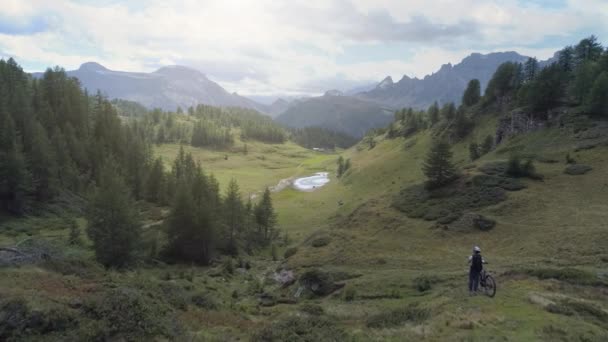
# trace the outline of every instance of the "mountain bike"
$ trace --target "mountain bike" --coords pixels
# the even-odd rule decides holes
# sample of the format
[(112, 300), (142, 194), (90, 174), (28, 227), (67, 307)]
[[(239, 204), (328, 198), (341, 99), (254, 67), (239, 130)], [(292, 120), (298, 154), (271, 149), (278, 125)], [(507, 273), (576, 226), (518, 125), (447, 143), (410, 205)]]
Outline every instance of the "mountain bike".
[(480, 279), (479, 288), (481, 292), (489, 297), (493, 297), (495, 296), (497, 287), (496, 288), (496, 283), (493, 277), (484, 270), (483, 269), (480, 275)]

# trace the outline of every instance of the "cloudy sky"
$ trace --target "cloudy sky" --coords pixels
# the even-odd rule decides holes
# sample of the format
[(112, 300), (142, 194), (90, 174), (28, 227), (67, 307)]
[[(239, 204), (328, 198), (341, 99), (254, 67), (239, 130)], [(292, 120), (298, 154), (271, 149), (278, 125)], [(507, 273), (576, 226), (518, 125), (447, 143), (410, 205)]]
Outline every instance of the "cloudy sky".
[(111, 69), (131, 71), (152, 71), (163, 65), (179, 64), (199, 69), (227, 89), (244, 95), (313, 94), (329, 89), (346, 89), (378, 81), (391, 74), (396, 81), (404, 75), (422, 77), (437, 70), (444, 63), (456, 63), (471, 53), (513, 50), (543, 59), (549, 57), (558, 49), (593, 33), (603, 42), (608, 42), (608, 0), (401, 0), (211, 0), (2, 0), (0, 7), (0, 57), (13, 57), (28, 71), (42, 71), (48, 66), (59, 65), (72, 70), (87, 61), (96, 61)]

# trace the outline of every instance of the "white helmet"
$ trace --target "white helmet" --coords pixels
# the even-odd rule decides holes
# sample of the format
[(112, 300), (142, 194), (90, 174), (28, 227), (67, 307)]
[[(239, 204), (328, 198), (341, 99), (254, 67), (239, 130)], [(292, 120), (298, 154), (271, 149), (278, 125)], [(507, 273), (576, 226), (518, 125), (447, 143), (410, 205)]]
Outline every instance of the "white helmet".
[(480, 247), (476, 246), (473, 248), (474, 253), (475, 252), (481, 252), (481, 251)]

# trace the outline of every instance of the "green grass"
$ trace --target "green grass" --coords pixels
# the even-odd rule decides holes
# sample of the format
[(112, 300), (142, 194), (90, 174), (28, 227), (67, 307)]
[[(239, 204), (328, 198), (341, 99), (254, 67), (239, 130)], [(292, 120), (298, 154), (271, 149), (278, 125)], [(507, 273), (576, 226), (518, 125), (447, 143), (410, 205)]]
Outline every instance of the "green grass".
[[(296, 335), (316, 339), (331, 338), (359, 341), (481, 341), (496, 340), (513, 341), (606, 340), (608, 299), (605, 291), (608, 231), (608, 186), (604, 175), (608, 174), (608, 147), (573, 152), (579, 143), (563, 130), (553, 128), (513, 138), (468, 167), (468, 143), (475, 138), (479, 142), (495, 130), (496, 117), (481, 117), (471, 137), (453, 145), (454, 161), (473, 182), (520, 189), (508, 192), (506, 201), (475, 208), (475, 212), (497, 222), (492, 231), (455, 231), (436, 229), (434, 223), (410, 217), (392, 207), (392, 199), (403, 189), (423, 183), (421, 167), (432, 138), (429, 130), (406, 139), (387, 140), (378, 136), (376, 147), (357, 146), (341, 153), (353, 166), (341, 180), (330, 174), (331, 182), (314, 192), (299, 192), (289, 188), (272, 194), (279, 225), (289, 236), (292, 244), (280, 247), (280, 257), (289, 247), (288, 259), (273, 262), (268, 250), (255, 257), (243, 256), (253, 267), (248, 271), (224, 272), (225, 261), (211, 268), (182, 265), (146, 265), (124, 273), (108, 272), (74, 262), (0, 269), (0, 295), (4, 298), (26, 298), (29, 308), (47, 313), (52, 307), (70, 308), (78, 298), (102, 295), (114, 288), (134, 289), (172, 314), (167, 317), (144, 311), (143, 316), (164, 326), (174, 318), (196, 340), (247, 340), (254, 333), (260, 338), (287, 340)], [(213, 172), (223, 187), (233, 177), (237, 178), (245, 195), (276, 184), (281, 179), (334, 170), (337, 154), (321, 154), (290, 144), (272, 145), (250, 142), (247, 156), (239, 150), (215, 151), (186, 147), (208, 172)], [(299, 275), (318, 269), (330, 275), (333, 282), (346, 286), (329, 295), (300, 298), (297, 305), (289, 304), (299, 284), (283, 289), (268, 278), (274, 270), (287, 266)], [(9, 245), (29, 236), (65, 244), (68, 230), (59, 219), (27, 219), (3, 222), (0, 244)], [(543, 182), (520, 178), (515, 182), (483, 176), (478, 166), (495, 162), (505, 162), (513, 151), (536, 159), (537, 171), (544, 176)], [(479, 245), (498, 284), (497, 297), (468, 296), (466, 259), (473, 245)], [(563, 173), (567, 152), (579, 163), (593, 167), (592, 172), (575, 177)], [(145, 209), (147, 232), (154, 233), (153, 224), (160, 222), (166, 213), (156, 208)], [(165, 160), (167, 168), (179, 149), (179, 145), (160, 145), (154, 151)], [(66, 254), (91, 261), (88, 240), (81, 246), (66, 247)], [(267, 293), (277, 305), (260, 306), (260, 294)], [(80, 274), (80, 266), (91, 272)], [(310, 316), (322, 318), (308, 322)]]

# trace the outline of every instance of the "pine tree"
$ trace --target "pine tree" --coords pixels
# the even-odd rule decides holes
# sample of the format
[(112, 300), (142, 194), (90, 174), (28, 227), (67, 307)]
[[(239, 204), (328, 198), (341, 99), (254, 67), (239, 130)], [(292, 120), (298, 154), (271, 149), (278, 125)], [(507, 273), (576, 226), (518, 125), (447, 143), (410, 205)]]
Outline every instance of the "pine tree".
[(428, 154), (425, 162), (423, 166), (423, 171), (427, 178), (427, 186), (430, 188), (437, 188), (447, 184), (454, 180), (457, 176), (456, 170), (451, 160), (452, 156), (452, 152), (450, 150), (450, 145), (441, 139), (433, 144)]
[(481, 96), (480, 81), (475, 79), (470, 80), (466, 89), (463, 95), (462, 100), (463, 105), (468, 106), (472, 106), (479, 102)]
[(524, 80), (525, 82), (529, 82), (534, 80), (538, 72), (539, 67), (537, 59), (535, 57), (531, 57), (526, 60), (526, 61), (524, 65)]
[(339, 156), (338, 160), (337, 161), (337, 177), (340, 178), (344, 172), (344, 160), (342, 156)]
[(451, 121), (455, 118), (456, 112), (456, 108), (454, 104), (455, 103), (449, 102), (451, 103), (447, 103), (441, 108), (441, 113), (445, 120), (450, 121)]
[(121, 267), (127, 265), (134, 258), (140, 238), (140, 224), (134, 202), (131, 197), (123, 179), (113, 165), (105, 165), (101, 172), (100, 184), (91, 200), (87, 214), (88, 223), (87, 234), (92, 241), (97, 261), (107, 267)]
[(224, 248), (227, 253), (231, 255), (235, 255), (238, 254), (238, 240), (244, 229), (245, 210), (238, 185), (235, 179), (232, 179), (228, 186), (226, 196), (223, 202), (223, 219), (225, 227), (225, 235), (227, 235), (224, 239)]
[(469, 145), (469, 154), (471, 161), (473, 161), (477, 160), (480, 156), (479, 146), (478, 146), (477, 142), (471, 142)]
[(488, 135), (484, 140), (481, 147), (481, 155), (484, 155), (490, 152), (494, 146), (494, 138), (490, 135)]
[(427, 115), (429, 119), (430, 125), (431, 127), (436, 124), (439, 120), (439, 107), (437, 102), (436, 101), (428, 108), (427, 113)]
[(350, 168), (351, 166), (351, 162), (350, 158), (348, 159), (346, 159), (344, 163), (343, 174), (347, 172)]
[(570, 72), (574, 69), (575, 63), (574, 58), (575, 52), (573, 47), (572, 46), (568, 46), (560, 51), (559, 54), (558, 59), (558, 63), (562, 69), (562, 70), (566, 72)]
[(266, 246), (277, 237), (277, 232), (275, 228), (276, 222), (276, 215), (273, 208), (270, 190), (267, 187), (262, 197), (261, 202), (257, 204), (254, 211), (256, 222), (258, 229), (259, 239), (261, 246)]
[(147, 201), (159, 204), (163, 204), (166, 200), (166, 196), (164, 192), (165, 188), (165, 175), (163, 163), (161, 158), (157, 158), (154, 162), (146, 180), (145, 193), (145, 197)]
[(595, 80), (600, 73), (601, 73), (599, 65), (595, 62), (591, 61), (585, 61), (580, 64), (577, 67), (574, 74), (574, 79), (570, 86), (571, 93), (574, 98), (578, 103), (582, 103), (592, 87), (593, 87)]
[(588, 109), (591, 113), (608, 119), (608, 71), (604, 71), (598, 76), (590, 90), (585, 102)]
[(33, 122), (31, 128), (31, 132), (28, 139), (31, 150), (27, 151), (29, 156), (29, 165), (34, 181), (34, 192), (36, 197), (40, 202), (51, 198), (57, 192), (57, 175), (58, 171), (56, 161), (56, 157), (44, 127), (38, 122)]
[(583, 62), (589, 60), (594, 61), (598, 60), (601, 56), (603, 52), (603, 48), (601, 44), (597, 42), (597, 38), (593, 35), (589, 37), (582, 40), (574, 47), (574, 51), (576, 58), (577, 65)]

